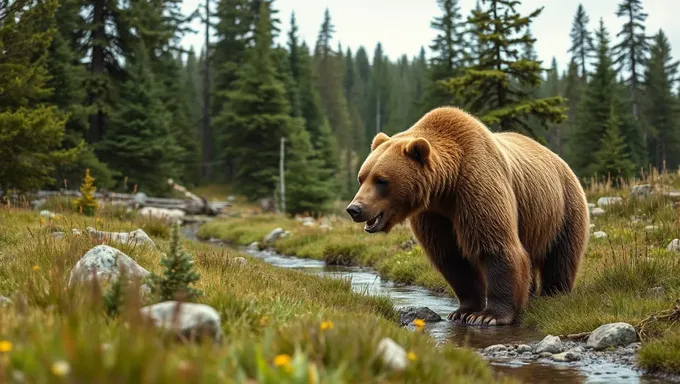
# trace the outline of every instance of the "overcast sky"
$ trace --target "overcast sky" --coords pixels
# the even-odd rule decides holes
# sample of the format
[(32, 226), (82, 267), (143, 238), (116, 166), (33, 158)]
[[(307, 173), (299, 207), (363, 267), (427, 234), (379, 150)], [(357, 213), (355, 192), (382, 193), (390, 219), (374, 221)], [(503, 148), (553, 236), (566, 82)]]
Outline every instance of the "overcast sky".
[[(323, 19), (324, 9), (329, 9), (336, 33), (333, 38), (333, 46), (337, 47), (339, 41), (345, 50), (348, 45), (355, 51), (361, 44), (367, 49), (370, 57), (377, 42), (381, 42), (384, 50), (392, 60), (404, 54), (413, 57), (424, 46), (429, 57), (428, 47), (436, 32), (429, 26), (432, 18), (440, 14), (436, 0), (275, 0), (274, 5), (279, 11), (282, 32), (275, 42), (285, 45), (291, 12), (295, 11), (300, 37), (313, 47)], [(539, 57), (547, 67), (553, 56), (557, 58), (560, 71), (564, 70), (570, 56), (567, 52), (570, 45), (569, 34), (573, 17), (579, 3), (583, 3), (590, 18), (590, 30), (596, 29), (602, 17), (612, 40), (616, 41), (616, 36), (624, 20), (616, 17), (615, 13), (619, 0), (523, 0), (519, 11), (525, 14), (543, 5), (545, 9), (532, 25), (532, 31), (537, 40), (535, 47)], [(673, 58), (680, 58), (680, 23), (677, 16), (680, 12), (680, 0), (643, 0), (644, 11), (649, 14), (646, 24), (648, 34), (654, 34), (662, 28), (671, 42)], [(197, 19), (192, 26), (201, 32), (184, 36), (183, 43), (187, 48), (191, 46), (199, 53), (203, 45), (204, 35), (203, 27)], [(184, 0), (183, 8), (187, 14), (203, 4), (204, 0)], [(477, 0), (459, 0), (463, 15), (467, 16)]]

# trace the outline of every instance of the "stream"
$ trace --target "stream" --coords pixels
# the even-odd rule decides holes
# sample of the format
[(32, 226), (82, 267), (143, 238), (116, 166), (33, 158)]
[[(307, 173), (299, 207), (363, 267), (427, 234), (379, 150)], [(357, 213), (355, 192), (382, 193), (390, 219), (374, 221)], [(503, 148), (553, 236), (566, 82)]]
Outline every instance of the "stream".
[[(544, 335), (516, 326), (490, 327), (483, 328), (454, 323), (446, 320), (446, 316), (457, 307), (457, 302), (454, 298), (434, 293), (422, 287), (399, 285), (383, 279), (375, 272), (370, 269), (354, 266), (331, 266), (322, 261), (281, 255), (271, 250), (255, 250), (243, 248), (238, 250), (277, 267), (299, 270), (307, 273), (328, 276), (350, 280), (353, 290), (364, 293), (388, 296), (395, 302), (397, 308), (408, 307), (427, 307), (441, 316), (443, 321), (426, 324), (425, 328), (438, 344), (447, 343), (479, 349), (498, 344), (526, 344), (531, 345), (543, 339)], [(584, 353), (584, 358), (574, 362), (555, 362), (548, 358), (509, 356), (501, 357), (485, 356), (495, 371), (516, 378), (522, 382), (539, 383), (663, 383), (680, 382), (672, 379), (648, 375), (626, 362), (624, 358), (613, 353), (605, 354)], [(184, 235), (188, 238), (197, 240), (195, 234), (199, 224), (183, 226)]]

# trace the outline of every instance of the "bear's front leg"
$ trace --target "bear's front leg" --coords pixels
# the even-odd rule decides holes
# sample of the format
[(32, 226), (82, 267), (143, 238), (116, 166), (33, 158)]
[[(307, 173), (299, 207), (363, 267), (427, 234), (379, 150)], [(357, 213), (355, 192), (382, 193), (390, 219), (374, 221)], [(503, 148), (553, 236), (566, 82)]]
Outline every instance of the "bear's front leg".
[(422, 212), (411, 219), (411, 226), (415, 236), (430, 260), (452, 288), (459, 301), (459, 308), (448, 315), (449, 320), (462, 319), (468, 315), (483, 310), (485, 305), (485, 292), (483, 276), (478, 266), (463, 256), (462, 251), (458, 245), (451, 221), (448, 217), (432, 212)]
[(481, 311), (468, 316), (463, 320), (470, 324), (493, 325), (504, 325), (511, 324), (525, 305), (528, 299), (531, 277), (528, 254), (521, 245), (506, 246), (501, 252), (483, 252), (480, 256), (479, 263), (486, 277), (487, 299), (486, 307)]

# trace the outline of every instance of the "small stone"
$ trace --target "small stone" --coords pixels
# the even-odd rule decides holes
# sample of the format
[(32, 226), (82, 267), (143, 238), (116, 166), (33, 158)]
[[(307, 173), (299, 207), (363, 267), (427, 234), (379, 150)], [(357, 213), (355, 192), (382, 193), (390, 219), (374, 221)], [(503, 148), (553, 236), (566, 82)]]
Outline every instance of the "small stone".
[(562, 342), (558, 336), (548, 335), (541, 341), (537, 344), (534, 350), (535, 353), (549, 352), (552, 354), (562, 352), (563, 348)]
[(220, 341), (222, 333), (220, 315), (215, 309), (207, 305), (198, 303), (170, 301), (163, 302), (144, 307), (140, 310), (142, 315), (151, 319), (155, 326), (177, 333), (176, 335), (190, 340), (194, 340), (205, 334), (209, 336), (215, 341)]
[(654, 287), (647, 290), (647, 294), (652, 297), (661, 299), (665, 297), (665, 290), (663, 286), (657, 286), (659, 287)]
[(134, 203), (140, 206), (144, 206), (145, 205), (148, 198), (148, 196), (143, 192), (139, 192), (135, 194), (133, 198)]
[(41, 210), (40, 213), (40, 217), (43, 217), (52, 218), (56, 217), (56, 214), (48, 210)]
[(542, 352), (538, 354), (538, 358), (548, 358), (552, 356), (553, 354), (549, 352)]
[(327, 223), (323, 223), (318, 227), (323, 230), (329, 230), (333, 228)]
[(635, 197), (647, 197), (651, 195), (652, 189), (651, 185), (649, 184), (639, 184), (641, 185), (636, 185), (632, 187), (631, 191), (631, 195)]
[(301, 224), (304, 226), (311, 227), (316, 226), (316, 223), (312, 221), (306, 221)]
[(0, 296), (0, 308), (5, 307), (11, 306), (12, 304), (12, 300), (4, 296)]
[(393, 340), (389, 338), (383, 338), (379, 343), (377, 347), (377, 351), (384, 363), (393, 369), (399, 371), (405, 369), (408, 363), (407, 354), (403, 347), (402, 347)]
[(598, 199), (597, 204), (600, 207), (622, 202), (623, 199), (620, 197), (602, 197)]
[(648, 231), (654, 231), (658, 229), (659, 227), (655, 225), (647, 225), (649, 226), (645, 226), (645, 230)]
[(597, 239), (602, 238), (606, 238), (607, 236), (607, 234), (605, 232), (601, 231), (597, 231), (593, 233), (593, 237)]
[(507, 347), (505, 345), (499, 344), (495, 344), (497, 345), (492, 345), (485, 348), (483, 349), (484, 353), (490, 353), (503, 352), (507, 351)]
[(605, 210), (599, 207), (598, 207), (591, 209), (591, 214), (593, 217), (598, 216), (600, 216), (604, 214), (605, 212)]
[(402, 326), (410, 324), (416, 319), (421, 319), (428, 323), (432, 323), (442, 321), (441, 316), (427, 307), (403, 307), (398, 310), (399, 315), (400, 319), (400, 323)]
[(65, 235), (65, 233), (60, 231), (57, 231), (52, 233), (52, 236), (57, 239), (62, 239)]
[(154, 241), (150, 238), (146, 232), (141, 229), (138, 229), (131, 232), (112, 232), (98, 231), (91, 227), (87, 227), (86, 230), (93, 238), (104, 240), (109, 240), (131, 245), (142, 244), (155, 245)]
[(72, 228), (72, 234), (75, 235), (80, 235), (82, 234), (81, 231), (75, 228)]
[(674, 239), (668, 244), (667, 249), (668, 252), (680, 252), (680, 239), (676, 239), (678, 238)]
[(572, 352), (580, 353), (584, 352), (584, 348), (580, 346), (578, 346), (571, 349)]
[(264, 237), (263, 242), (263, 243), (268, 244), (270, 244), (274, 242), (284, 234), (284, 230), (283, 229), (279, 227), (280, 228), (276, 228), (269, 233), (269, 234)]
[(594, 350), (599, 351), (606, 349), (610, 347), (625, 346), (629, 345), (637, 340), (637, 334), (634, 327), (628, 323), (620, 322), (602, 325), (592, 332), (587, 341), (586, 345)]
[(258, 251), (260, 249), (260, 245), (259, 242), (253, 242), (246, 248), (250, 251)]
[(517, 346), (517, 352), (520, 353), (531, 352), (532, 350), (531, 346), (525, 344), (521, 344)]
[(517, 352), (513, 351), (509, 351), (508, 353), (507, 351), (507, 356), (510, 357), (515, 357), (517, 356)]
[(236, 264), (242, 265), (247, 263), (247, 259), (246, 259), (243, 257), (235, 257), (231, 259), (231, 263)]
[(552, 355), (552, 359), (553, 361), (562, 362), (570, 362), (580, 360), (581, 356), (577, 353), (570, 350), (571, 351), (568, 351), (557, 354)]

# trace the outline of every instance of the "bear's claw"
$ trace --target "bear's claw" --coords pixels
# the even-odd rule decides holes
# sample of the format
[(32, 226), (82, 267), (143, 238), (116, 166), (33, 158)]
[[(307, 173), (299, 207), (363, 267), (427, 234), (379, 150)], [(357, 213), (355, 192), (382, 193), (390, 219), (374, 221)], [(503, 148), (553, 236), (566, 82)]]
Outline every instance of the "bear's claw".
[(512, 316), (506, 315), (500, 315), (488, 310), (484, 310), (484, 311), (468, 314), (461, 319), (465, 323), (473, 325), (487, 325), (489, 326), (506, 325), (510, 324), (512, 321)]

